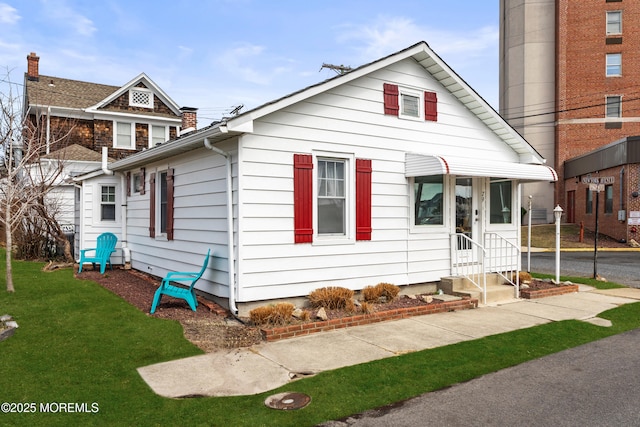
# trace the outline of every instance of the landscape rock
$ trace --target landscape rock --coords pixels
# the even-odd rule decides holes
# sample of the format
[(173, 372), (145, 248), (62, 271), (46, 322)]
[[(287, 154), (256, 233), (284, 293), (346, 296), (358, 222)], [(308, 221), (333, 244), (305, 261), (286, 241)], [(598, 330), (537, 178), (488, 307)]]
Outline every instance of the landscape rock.
[(426, 303), (430, 303), (433, 302), (433, 297), (430, 295), (426, 295), (422, 298)]
[(631, 239), (628, 243), (629, 246), (635, 248), (640, 248), (640, 243), (638, 243), (635, 239)]
[(6, 314), (1, 316), (0, 317), (0, 322), (4, 322), (8, 321), (13, 320), (12, 316)]
[(292, 313), (292, 317), (297, 318), (295, 319), (299, 319), (301, 318), (303, 314), (303, 310), (299, 308), (296, 308)]
[(317, 318), (323, 321), (329, 320), (325, 309), (323, 308), (325, 307), (322, 307), (317, 311), (316, 316)]

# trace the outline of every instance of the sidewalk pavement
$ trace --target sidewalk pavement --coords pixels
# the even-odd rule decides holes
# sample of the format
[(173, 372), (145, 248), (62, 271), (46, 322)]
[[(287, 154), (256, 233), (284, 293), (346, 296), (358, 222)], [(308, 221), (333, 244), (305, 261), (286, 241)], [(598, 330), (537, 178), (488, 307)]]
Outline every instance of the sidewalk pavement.
[(265, 342), (249, 348), (230, 349), (139, 368), (138, 372), (155, 393), (165, 397), (228, 396), (257, 394), (277, 388), (299, 378), (325, 371), (407, 353), (451, 344), (561, 320), (577, 319), (605, 327), (610, 325), (610, 321), (596, 317), (599, 313), (618, 306), (640, 300), (640, 289), (624, 288), (600, 290), (580, 284), (580, 292), (533, 300), (515, 300), (497, 305), (483, 306), (475, 309), (427, 315), (343, 329), (273, 342)]

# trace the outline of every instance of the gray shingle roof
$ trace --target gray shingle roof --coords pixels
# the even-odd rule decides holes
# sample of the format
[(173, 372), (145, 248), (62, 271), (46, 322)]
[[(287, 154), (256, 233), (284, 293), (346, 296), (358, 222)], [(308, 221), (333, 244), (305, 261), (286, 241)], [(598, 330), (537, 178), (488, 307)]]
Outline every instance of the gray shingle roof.
[(26, 79), (27, 93), (28, 99), (26, 100), (29, 105), (42, 105), (71, 108), (86, 108), (96, 104), (118, 90), (121, 87), (80, 81), (55, 77), (40, 75), (38, 81), (33, 81)]

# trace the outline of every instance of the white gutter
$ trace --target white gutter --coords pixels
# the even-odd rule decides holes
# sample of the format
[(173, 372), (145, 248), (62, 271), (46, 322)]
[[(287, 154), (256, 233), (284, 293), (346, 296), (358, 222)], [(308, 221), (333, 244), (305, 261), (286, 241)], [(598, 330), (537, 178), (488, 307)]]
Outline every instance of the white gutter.
[[(235, 316), (238, 312), (235, 300), (236, 295), (235, 276), (234, 272), (235, 268), (234, 256), (235, 256), (233, 232), (233, 205), (232, 182), (232, 173), (231, 154), (217, 148), (212, 145), (207, 136), (204, 139), (204, 146), (210, 150), (225, 157), (226, 163), (226, 180), (227, 186), (226, 190), (227, 196), (227, 217), (228, 239), (228, 258), (229, 290), (229, 309)], [(228, 132), (226, 126), (220, 126), (220, 131), (224, 133)]]
[(127, 206), (128, 202), (127, 195), (127, 182), (125, 174), (120, 173), (121, 183), (121, 231), (122, 252), (125, 271), (131, 269), (131, 253), (128, 247), (127, 234)]
[(113, 175), (113, 171), (108, 169), (108, 148), (106, 147), (102, 147), (102, 171), (107, 175)]
[(47, 114), (46, 135), (46, 155), (50, 154), (50, 128), (51, 120), (50, 122), (51, 112), (51, 108), (49, 105), (47, 108)]

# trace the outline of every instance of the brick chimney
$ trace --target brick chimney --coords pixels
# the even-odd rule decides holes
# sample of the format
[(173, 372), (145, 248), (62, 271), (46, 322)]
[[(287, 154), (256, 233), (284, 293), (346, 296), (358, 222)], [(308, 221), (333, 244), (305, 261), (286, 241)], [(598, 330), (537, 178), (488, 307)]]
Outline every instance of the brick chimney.
[(180, 110), (182, 114), (182, 132), (188, 129), (193, 129), (193, 130), (197, 129), (197, 108), (187, 107), (182, 107)]
[(27, 79), (31, 81), (39, 81), (39, 59), (35, 52), (31, 52), (27, 57), (28, 64), (27, 75)]

